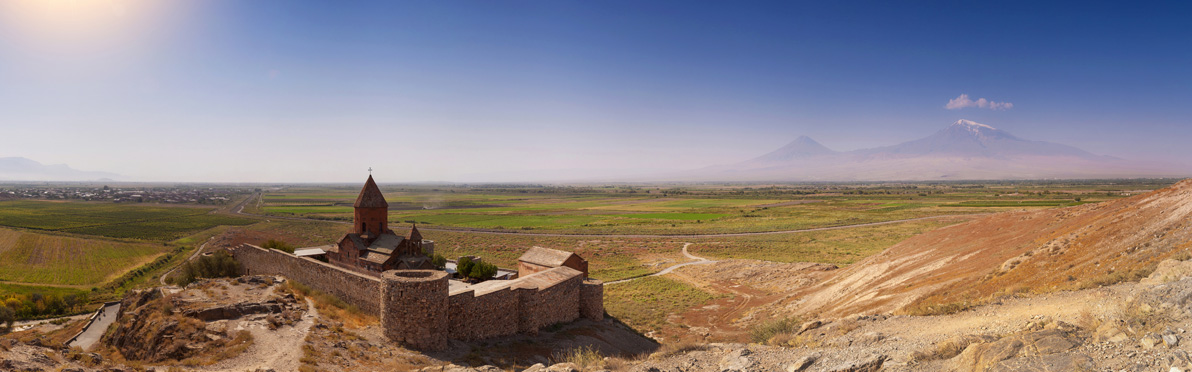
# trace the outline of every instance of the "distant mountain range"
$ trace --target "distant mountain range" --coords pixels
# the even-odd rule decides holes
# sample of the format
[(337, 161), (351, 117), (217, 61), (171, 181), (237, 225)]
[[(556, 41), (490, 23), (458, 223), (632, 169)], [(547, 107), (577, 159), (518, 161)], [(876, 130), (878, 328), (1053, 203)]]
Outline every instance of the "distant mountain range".
[(23, 157), (6, 157), (0, 159), (0, 180), (7, 181), (98, 181), (119, 180), (121, 176), (113, 173), (105, 172), (76, 170), (64, 164), (48, 165)]
[(1129, 178), (1140, 177), (1176, 177), (1188, 175), (1188, 170), (1097, 155), (1074, 147), (1049, 142), (1025, 140), (991, 126), (967, 120), (960, 120), (928, 137), (891, 146), (843, 152), (834, 151), (805, 136), (801, 137), (777, 150), (742, 163), (704, 168), (685, 178), (722, 181), (862, 181), (903, 180), (907, 181), (952, 180)]

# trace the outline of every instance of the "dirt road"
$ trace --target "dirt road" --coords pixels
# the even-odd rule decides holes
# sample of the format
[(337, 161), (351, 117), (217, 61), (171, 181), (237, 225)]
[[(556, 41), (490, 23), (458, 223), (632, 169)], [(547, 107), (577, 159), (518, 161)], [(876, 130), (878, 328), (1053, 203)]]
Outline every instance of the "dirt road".
[(120, 308), (120, 303), (117, 303), (105, 306), (100, 314), (75, 340), (68, 346), (73, 347), (80, 347), (81, 349), (86, 350), (99, 341), (110, 325), (115, 322)]
[(650, 276), (656, 276), (665, 275), (679, 268), (692, 265), (707, 264), (718, 262), (719, 261), (710, 260), (690, 254), (687, 249), (692, 243), (684, 243), (681, 252), (684, 256), (692, 260), (692, 261), (679, 264), (669, 267), (657, 273), (638, 277), (619, 280), (605, 283), (606, 285), (626, 282)]
[[(187, 261), (193, 260), (197, 256), (202, 253), (206, 246), (214, 237), (211, 237), (199, 247), (196, 250), (191, 256), (187, 258)], [(179, 264), (166, 273), (162, 274), (159, 280), (162, 285), (167, 285), (166, 278), (176, 270), (182, 266)]]

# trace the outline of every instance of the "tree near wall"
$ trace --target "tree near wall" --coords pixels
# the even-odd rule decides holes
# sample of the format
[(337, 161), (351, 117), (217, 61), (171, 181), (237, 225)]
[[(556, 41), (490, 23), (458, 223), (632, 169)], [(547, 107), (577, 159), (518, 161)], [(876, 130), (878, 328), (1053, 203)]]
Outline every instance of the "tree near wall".
[(262, 248), (270, 249), (274, 249), (282, 251), (293, 254), (295, 250), (293, 246), (283, 241), (270, 239), (261, 245)]
[(456, 269), (457, 273), (462, 277), (466, 278), (470, 277), (470, 274), (475, 264), (470, 257), (463, 257), (457, 262)]
[(498, 270), (495, 265), (485, 262), (479, 262), (474, 264), (471, 269), (469, 277), (482, 281), (492, 279), (496, 275)]

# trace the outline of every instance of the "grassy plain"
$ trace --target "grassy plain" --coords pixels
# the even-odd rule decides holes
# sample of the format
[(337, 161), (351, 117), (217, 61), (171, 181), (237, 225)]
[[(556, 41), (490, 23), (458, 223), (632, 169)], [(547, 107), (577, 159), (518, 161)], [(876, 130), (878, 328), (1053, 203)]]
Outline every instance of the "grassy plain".
[(0, 281), (40, 284), (70, 285), (84, 287), (96, 286), (114, 278), (135, 267), (151, 261), (172, 248), (161, 244), (134, 243), (105, 239), (92, 239), (44, 234), (6, 229), (0, 229)]
[(681, 281), (655, 276), (618, 284), (605, 286), (605, 306), (607, 312), (627, 324), (640, 331), (661, 329), (665, 324), (666, 316), (702, 304), (723, 296), (710, 293)]
[(794, 233), (745, 236), (728, 239), (698, 239), (687, 249), (691, 254), (711, 259), (748, 259), (781, 262), (813, 262), (846, 265), (880, 252), (885, 249), (912, 236), (934, 229), (969, 220), (965, 217), (957, 217), (934, 220), (924, 220), (854, 228)]
[(19, 200), (0, 202), (0, 226), (127, 239), (133, 239), (162, 242), (175, 239), (219, 225), (245, 225), (258, 222), (254, 219), (207, 213), (214, 209), (209, 207), (143, 205), (139, 204), (122, 204), (91, 202), (68, 202)]
[[(1054, 182), (835, 184), (814, 184), (745, 186), (721, 185), (669, 187), (612, 186), (584, 187), (511, 186), (505, 187), (439, 187), (391, 186), (382, 188), (390, 204), (390, 219), (395, 222), (413, 222), (432, 227), (574, 234), (655, 234), (676, 235), (779, 231), (880, 222), (937, 216), (991, 213), (1016, 208), (1036, 209), (1066, 206), (1114, 199), (1170, 184), (1171, 180), (1139, 181), (1118, 181)], [(258, 210), (265, 214), (345, 221), (351, 220), (351, 205), (358, 192), (356, 187), (288, 188), (264, 193)]]

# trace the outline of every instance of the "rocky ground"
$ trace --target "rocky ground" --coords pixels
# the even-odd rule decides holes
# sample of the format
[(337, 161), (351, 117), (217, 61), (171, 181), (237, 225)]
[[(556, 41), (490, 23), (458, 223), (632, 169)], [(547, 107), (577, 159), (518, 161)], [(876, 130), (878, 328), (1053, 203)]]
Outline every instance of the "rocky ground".
[[(690, 343), (669, 345), (651, 355), (625, 359), (607, 359), (582, 363), (545, 364), (525, 369), (531, 371), (611, 370), (616, 371), (1035, 371), (1185, 371), (1192, 369), (1192, 262), (1166, 261), (1152, 275), (1138, 283), (1127, 283), (1101, 288), (1027, 297), (1013, 296), (960, 313), (937, 316), (862, 316), (843, 319), (807, 321), (773, 335), (765, 344), (724, 343)], [(501, 370), (492, 366), (472, 368), (451, 365), (429, 368), (424, 371), (478, 371)]]
[[(318, 370), (341, 371), (378, 370), (471, 371), (523, 370), (534, 371), (610, 370), (615, 371), (973, 371), (1167, 371), (1192, 369), (1192, 261), (1168, 260), (1142, 281), (1092, 289), (1031, 296), (1012, 296), (956, 314), (935, 316), (877, 315), (803, 321), (777, 331), (761, 344), (729, 343), (680, 343), (659, 347), (612, 320), (598, 323), (580, 322), (548, 330), (538, 337), (513, 337), (475, 344), (453, 343), (450, 351), (425, 355), (399, 347), (384, 339), (374, 323), (356, 327), (318, 314), (310, 307), (273, 288), (281, 283), (263, 278), (241, 278), (235, 286), (224, 280), (166, 292), (176, 304), (172, 312), (204, 322), (201, 333), (209, 336), (214, 328), (226, 336), (247, 329), (255, 341), (241, 353), (210, 364), (145, 363), (118, 359), (117, 355), (65, 349), (34, 337), (19, 341), (9, 338), (0, 341), (0, 371), (171, 369), (218, 371), (265, 370)], [(152, 345), (175, 345), (142, 337), (138, 349), (144, 355), (169, 355), (180, 350)], [(163, 299), (143, 293), (126, 298), (130, 309), (162, 310), (145, 306)], [(559, 352), (587, 348), (594, 352), (586, 357), (570, 357)], [(104, 340), (119, 351), (121, 332), (117, 331)], [(268, 318), (285, 319), (287, 310), (297, 312), (288, 324)], [(157, 334), (172, 334), (157, 322)]]

